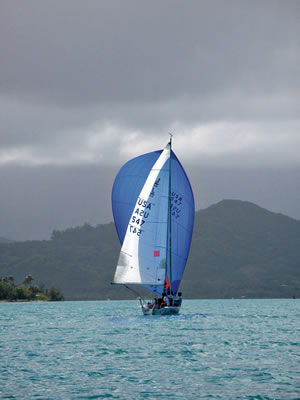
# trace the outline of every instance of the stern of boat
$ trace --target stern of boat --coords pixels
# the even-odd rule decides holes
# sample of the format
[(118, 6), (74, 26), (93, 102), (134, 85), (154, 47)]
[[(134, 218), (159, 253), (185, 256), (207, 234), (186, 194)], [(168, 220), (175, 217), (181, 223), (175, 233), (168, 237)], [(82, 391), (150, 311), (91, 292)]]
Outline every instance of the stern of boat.
[(154, 309), (152, 313), (154, 315), (175, 315), (179, 314), (180, 308), (181, 307), (170, 306), (169, 307), (165, 307), (158, 309)]

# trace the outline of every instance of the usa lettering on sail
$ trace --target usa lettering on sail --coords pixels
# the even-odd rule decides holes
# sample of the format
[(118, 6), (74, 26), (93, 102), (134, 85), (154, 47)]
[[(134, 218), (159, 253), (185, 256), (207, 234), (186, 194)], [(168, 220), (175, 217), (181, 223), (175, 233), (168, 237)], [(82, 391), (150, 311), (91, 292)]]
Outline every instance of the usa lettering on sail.
[(140, 227), (147, 221), (145, 221), (149, 216), (151, 209), (151, 203), (141, 198), (138, 198), (137, 204), (138, 206), (135, 210), (132, 217), (130, 222), (129, 227), (130, 232), (137, 235), (138, 236), (140, 236), (143, 231)]

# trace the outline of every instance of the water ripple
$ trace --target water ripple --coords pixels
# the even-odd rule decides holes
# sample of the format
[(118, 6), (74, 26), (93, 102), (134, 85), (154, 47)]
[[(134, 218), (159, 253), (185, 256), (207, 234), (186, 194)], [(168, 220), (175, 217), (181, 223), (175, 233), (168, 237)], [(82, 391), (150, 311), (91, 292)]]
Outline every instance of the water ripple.
[(124, 399), (211, 399), (276, 400), (300, 398), (300, 384), (299, 359), (300, 355), (299, 328), (300, 304), (299, 300), (264, 300), (184, 301), (182, 312), (179, 316), (143, 317), (135, 301), (40, 303), (0, 303), (0, 398), (5, 399)]

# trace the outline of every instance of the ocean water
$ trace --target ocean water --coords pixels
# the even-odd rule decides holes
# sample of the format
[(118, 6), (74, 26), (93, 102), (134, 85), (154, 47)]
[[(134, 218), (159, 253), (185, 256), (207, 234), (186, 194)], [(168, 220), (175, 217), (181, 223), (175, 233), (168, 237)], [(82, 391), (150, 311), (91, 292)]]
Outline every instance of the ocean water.
[(226, 399), (300, 399), (300, 300), (184, 300), (180, 316), (143, 316), (136, 301), (113, 301), (38, 303), (0, 303), (0, 399), (7, 399)]

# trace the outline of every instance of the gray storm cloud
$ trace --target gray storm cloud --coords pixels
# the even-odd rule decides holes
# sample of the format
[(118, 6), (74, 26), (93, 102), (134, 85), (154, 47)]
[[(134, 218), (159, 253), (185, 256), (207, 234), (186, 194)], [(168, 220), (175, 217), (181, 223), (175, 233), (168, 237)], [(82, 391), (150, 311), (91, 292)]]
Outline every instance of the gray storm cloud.
[[(13, 1), (2, 2), (0, 33), (1, 63), (1, 104), (11, 107), (13, 102), (17, 108), (10, 110), (11, 118), (28, 117), (27, 131), (42, 118), (38, 112), (48, 109), (53, 119), (58, 119), (57, 127), (39, 124), (38, 128), (50, 135), (64, 126), (61, 116), (69, 111), (69, 125), (82, 123), (84, 127), (95, 121), (101, 123), (110, 119), (118, 125), (139, 126), (140, 130), (172, 124), (178, 119), (198, 122), (204, 120), (274, 118), (296, 118), (295, 101), (299, 107), (299, 83), (298, 74), (300, 61), (299, 22), (300, 5), (298, 1), (254, 1), (250, 2), (228, 1), (225, 6), (222, 1), (190, 1), (184, 5), (179, 1), (164, 1), (157, 4), (135, 1), (62, 1), (42, 2), (29, 0), (26, 5)], [(35, 113), (30, 112), (30, 106), (37, 109)]]
[[(0, 4), (0, 167), (2, 196), (0, 204), (5, 215), (0, 221), (0, 235), (10, 231), (12, 236), (18, 236), (17, 228), (8, 228), (15, 215), (22, 217), (20, 203), (8, 204), (11, 198), (21, 198), (20, 192), (38, 186), (37, 200), (32, 206), (28, 197), (27, 206), (28, 219), (19, 237), (24, 237), (27, 229), (32, 232), (31, 237), (39, 237), (42, 228), (36, 226), (61, 222), (63, 218), (44, 217), (41, 210), (41, 221), (29, 217), (38, 209), (39, 199), (43, 208), (49, 210), (44, 182), (62, 195), (62, 209), (72, 196), (77, 198), (77, 207), (81, 204), (80, 186), (83, 179), (96, 187), (87, 177), (87, 170), (95, 180), (97, 171), (102, 187), (95, 195), (100, 200), (90, 203), (90, 213), (80, 215), (75, 205), (63, 225), (96, 221), (99, 214), (96, 205), (110, 200), (101, 196), (103, 189), (110, 190), (113, 173), (129, 158), (163, 147), (168, 139), (168, 131), (174, 132), (174, 149), (193, 177), (198, 177), (199, 168), (212, 178), (225, 169), (234, 176), (236, 170), (253, 173), (247, 192), (242, 177), (235, 180), (236, 190), (228, 191), (221, 184), (219, 194), (211, 196), (211, 202), (230, 195), (251, 200), (299, 216), (300, 212), (291, 199), (300, 198), (299, 188), (300, 102), (299, 78), (300, 62), (300, 1), (255, 0), (247, 2), (233, 0), (190, 1), (166, 0), (160, 2), (75, 0), (54, 0), (50, 2), (5, 0)], [(291, 175), (285, 206), (283, 199), (274, 204), (275, 192), (259, 197), (259, 191), (251, 191), (255, 184), (255, 170), (260, 169), (260, 177), (265, 176), (264, 188), (272, 175), (267, 170), (279, 177), (278, 169), (285, 169), (284, 177)], [(196, 193), (196, 205), (209, 205), (209, 195), (204, 203), (200, 188)], [(107, 205), (100, 218), (106, 221), (111, 215)], [(85, 178), (71, 180), (66, 184), (68, 174)], [(14, 177), (20, 186), (11, 187)], [(24, 184), (19, 179), (21, 168)], [(286, 184), (286, 178), (277, 184)]]
[(73, 104), (121, 102), (140, 102), (170, 98), (185, 94), (206, 95), (235, 87), (247, 90), (267, 90), (275, 94), (283, 86), (296, 89), (294, 85), (299, 63), (299, 1), (255, 1), (250, 2), (228, 1), (225, 6), (222, 1), (190, 1), (183, 6), (181, 1), (163, 1), (158, 4), (135, 1), (65, 1), (48, 2), (30, 1), (23, 5), (14, 1), (2, 2), (1, 19), (2, 86), (4, 91), (36, 95), (41, 100), (51, 101), (64, 107)]

